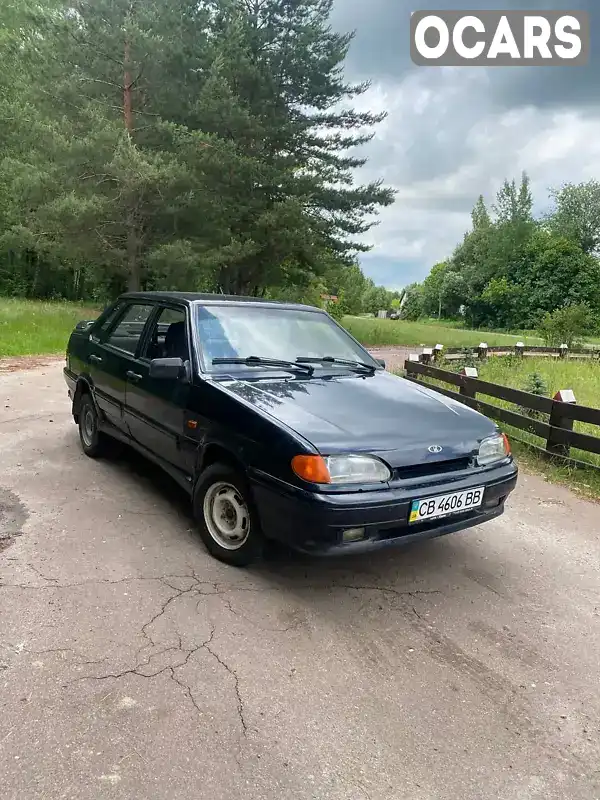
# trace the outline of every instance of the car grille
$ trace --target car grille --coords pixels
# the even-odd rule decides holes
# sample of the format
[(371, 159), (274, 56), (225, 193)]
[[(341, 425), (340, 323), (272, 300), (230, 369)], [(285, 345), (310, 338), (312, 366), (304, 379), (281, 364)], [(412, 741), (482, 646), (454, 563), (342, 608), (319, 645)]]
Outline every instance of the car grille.
[(471, 464), (471, 457), (464, 457), (462, 458), (449, 460), (396, 468), (393, 476), (395, 480), (408, 480), (426, 477), (432, 477), (460, 471), (468, 469)]

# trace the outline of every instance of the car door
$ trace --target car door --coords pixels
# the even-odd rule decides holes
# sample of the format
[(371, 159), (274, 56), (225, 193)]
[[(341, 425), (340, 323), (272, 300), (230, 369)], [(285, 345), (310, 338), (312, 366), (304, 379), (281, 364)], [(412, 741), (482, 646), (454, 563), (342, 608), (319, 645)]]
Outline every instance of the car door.
[(161, 304), (149, 324), (149, 329), (138, 357), (132, 370), (134, 374), (129, 374), (126, 389), (125, 414), (128, 426), (134, 439), (154, 454), (185, 471), (181, 448), (181, 442), (184, 430), (184, 419), (190, 393), (190, 382), (183, 377), (179, 379), (157, 379), (150, 376), (150, 363), (153, 358), (179, 357), (185, 362), (190, 360), (188, 321), (185, 307)]
[(123, 413), (127, 374), (135, 364), (135, 355), (141, 343), (144, 330), (147, 322), (155, 308), (155, 304), (141, 303), (125, 304), (120, 314), (109, 328), (96, 337), (90, 337), (88, 358), (90, 375), (93, 383), (95, 398), (98, 406), (110, 423), (125, 433), (129, 433)]

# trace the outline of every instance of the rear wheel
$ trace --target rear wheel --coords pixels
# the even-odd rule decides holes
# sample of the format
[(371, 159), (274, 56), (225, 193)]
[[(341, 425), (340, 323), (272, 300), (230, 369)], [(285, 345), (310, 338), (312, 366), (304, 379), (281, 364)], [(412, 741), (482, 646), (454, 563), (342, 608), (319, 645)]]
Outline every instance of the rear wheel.
[(264, 540), (247, 482), (242, 474), (225, 464), (215, 464), (206, 469), (199, 480), (194, 499), (194, 512), (202, 539), (209, 552), (220, 561), (237, 566), (246, 566), (260, 558), (264, 549)]
[(102, 456), (107, 451), (107, 437), (98, 430), (98, 415), (92, 399), (90, 395), (86, 393), (81, 399), (80, 407), (78, 415), (78, 420), (80, 439), (83, 451), (86, 455), (92, 458), (96, 458)]

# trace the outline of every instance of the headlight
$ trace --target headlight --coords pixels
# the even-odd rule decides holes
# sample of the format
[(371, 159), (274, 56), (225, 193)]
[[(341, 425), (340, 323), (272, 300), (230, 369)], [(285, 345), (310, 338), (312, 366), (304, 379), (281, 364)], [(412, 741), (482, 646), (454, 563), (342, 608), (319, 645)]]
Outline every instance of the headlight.
[(372, 456), (354, 455), (337, 455), (324, 458), (331, 477), (331, 483), (363, 483), (388, 481), (391, 477), (391, 473), (388, 467), (380, 460)]
[(477, 464), (480, 466), (486, 466), (506, 458), (510, 455), (511, 451), (509, 442), (505, 434), (497, 434), (483, 440), (480, 445), (477, 457)]
[(305, 480), (318, 484), (378, 483), (390, 480), (391, 476), (390, 469), (378, 458), (365, 455), (334, 455), (325, 457), (313, 455), (300, 455), (292, 458), (292, 468), (297, 475)]

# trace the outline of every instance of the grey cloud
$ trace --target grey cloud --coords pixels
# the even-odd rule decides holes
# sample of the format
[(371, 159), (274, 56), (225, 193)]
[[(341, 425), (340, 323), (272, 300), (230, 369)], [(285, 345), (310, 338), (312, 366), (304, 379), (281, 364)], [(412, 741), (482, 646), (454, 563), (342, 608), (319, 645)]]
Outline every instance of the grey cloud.
[[(465, 4), (471, 10), (509, 9), (532, 10), (579, 10), (588, 12), (591, 25), (591, 55), (588, 65), (581, 67), (514, 67), (509, 69), (493, 68), (487, 70), (490, 86), (488, 99), (501, 109), (524, 105), (569, 107), (585, 105), (597, 106), (600, 102), (600, 94), (597, 90), (597, 77), (600, 65), (600, 16), (597, 12), (598, 0), (528, 0), (524, 3), (513, 0), (487, 0)], [(438, 67), (417, 67), (410, 61), (409, 46), (409, 25), (411, 12), (421, 10), (447, 10), (462, 6), (454, 0), (370, 0), (337, 0), (332, 17), (335, 29), (356, 31), (356, 37), (348, 56), (347, 71), (350, 79), (379, 81), (400, 80), (410, 72), (439, 71)], [(462, 67), (463, 73), (484, 72), (482, 68)]]

